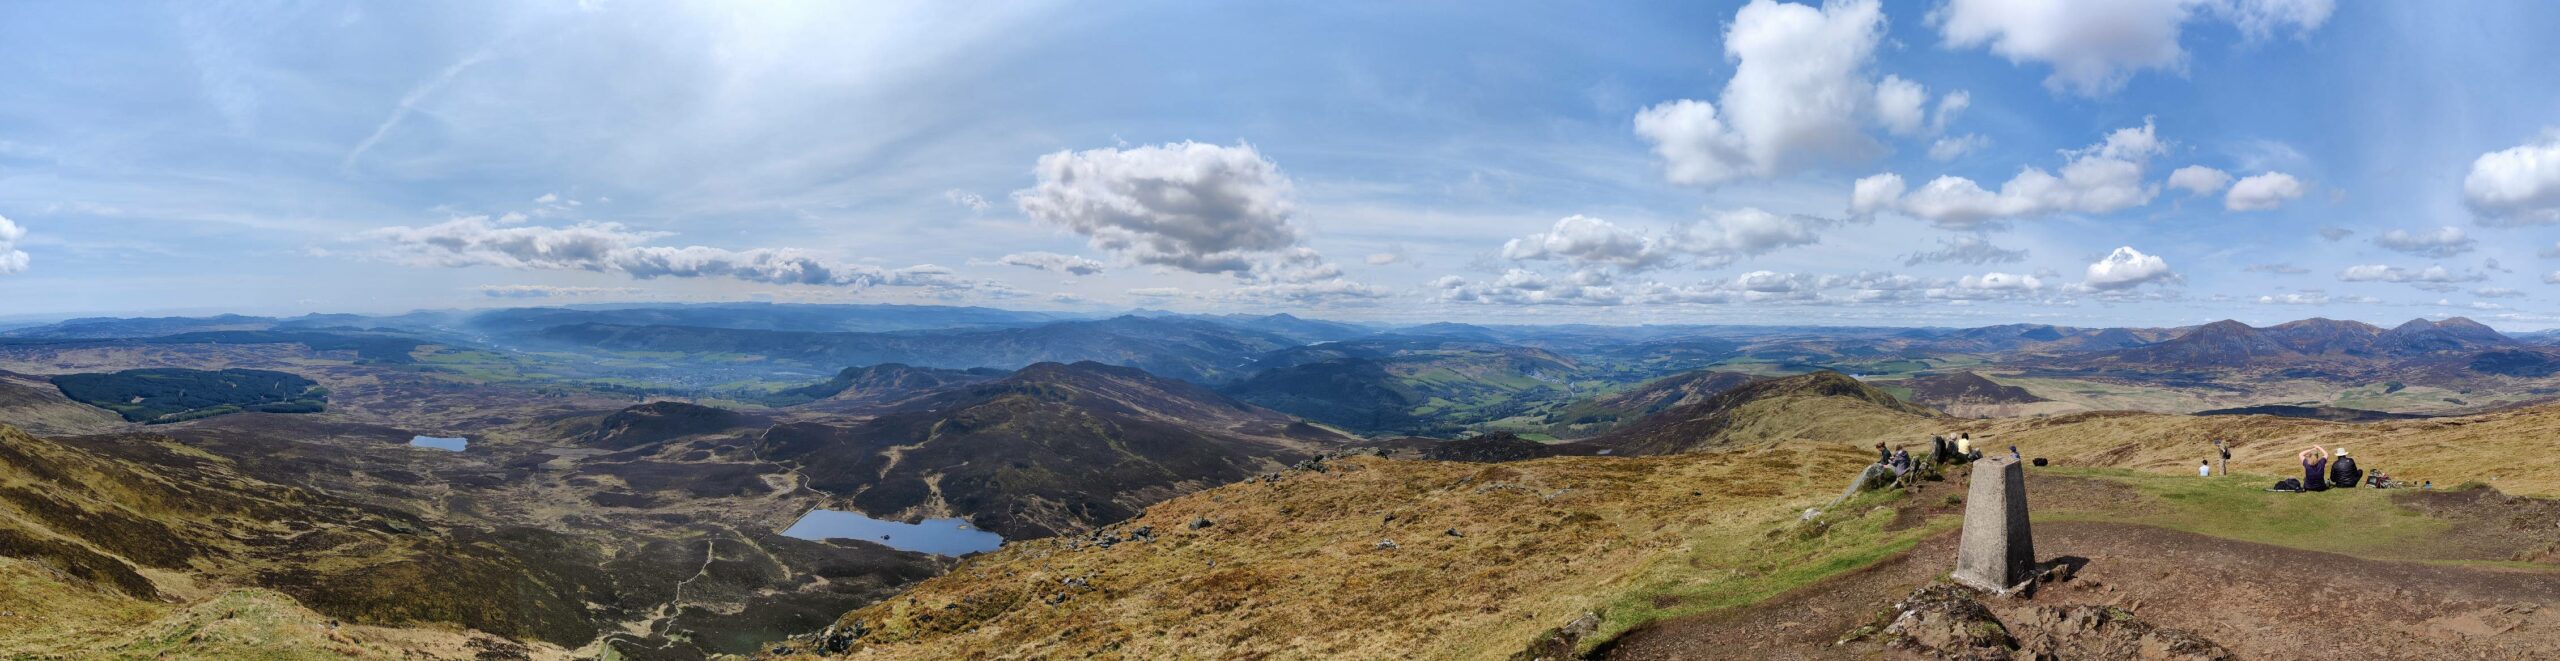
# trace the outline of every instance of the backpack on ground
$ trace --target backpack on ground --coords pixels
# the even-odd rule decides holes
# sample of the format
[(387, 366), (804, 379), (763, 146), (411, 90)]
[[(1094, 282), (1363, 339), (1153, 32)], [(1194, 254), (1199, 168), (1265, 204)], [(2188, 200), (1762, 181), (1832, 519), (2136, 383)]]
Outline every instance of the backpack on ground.
[(2279, 491), (2287, 491), (2296, 492), (2301, 491), (2302, 486), (2299, 480), (2292, 478), (2287, 478), (2279, 480), (2273, 487), (2272, 490)]

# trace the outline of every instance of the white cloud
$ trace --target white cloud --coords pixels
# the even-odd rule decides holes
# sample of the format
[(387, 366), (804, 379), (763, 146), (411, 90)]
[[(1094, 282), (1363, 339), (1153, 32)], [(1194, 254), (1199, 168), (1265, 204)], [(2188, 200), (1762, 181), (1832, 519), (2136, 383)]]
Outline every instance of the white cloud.
[(1501, 249), (1501, 257), (1512, 261), (1563, 260), (1577, 266), (1610, 266), (1632, 271), (1640, 271), (1668, 264), (1675, 257), (1667, 241), (1621, 227), (1602, 219), (1576, 215), (1558, 220), (1549, 231), (1510, 240)]
[(1403, 254), (1396, 252), (1380, 252), (1367, 255), (1365, 259), (1366, 263), (1373, 266), (1383, 266), (1397, 263), (1405, 259)]
[(2289, 275), (2308, 273), (2308, 269), (2281, 263), (2268, 263), (2264, 264), (2253, 264), (2243, 268), (2243, 272)]
[(987, 199), (974, 192), (958, 189), (951, 189), (944, 191), (943, 198), (952, 205), (968, 209), (974, 212), (983, 212), (988, 210), (992, 205)]
[(2350, 282), (2380, 282), (2426, 284), (2436, 284), (2478, 282), (2486, 279), (2486, 275), (2475, 273), (2455, 273), (2439, 265), (2417, 270), (2378, 264), (2351, 265), (2339, 273), (2339, 280)]
[(2171, 187), (2185, 190), (2194, 195), (2204, 195), (2219, 192), (2232, 181), (2232, 176), (2224, 171), (2208, 167), (2191, 165), (2174, 170), (2167, 179), (2167, 184)]
[(2088, 96), (2102, 96), (2121, 89), (2133, 73), (2144, 70), (2183, 71), (2188, 53), (2179, 43), (2183, 26), (2200, 15), (2229, 21), (2254, 38), (2262, 38), (2290, 25), (2306, 33), (2324, 23), (2333, 8), (2331, 0), (2110, 0), (2090, 2), (2055, 0), (1951, 0), (1929, 15), (1948, 47), (1983, 47), (2016, 63), (2041, 62), (2053, 68), (2046, 87)]
[(1926, 127), (1928, 94), (1922, 85), (1888, 74), (1875, 85), (1875, 106), (1878, 119), (1887, 130), (1899, 135), (1919, 135)]
[(2166, 150), (2149, 119), (2142, 126), (2113, 130), (2103, 141), (2088, 148), (2064, 152), (2069, 159), (2056, 176), (2036, 167), (2026, 167), (1994, 193), (1965, 177), (1941, 176), (1909, 192), (1899, 174), (1886, 173), (1863, 178), (1853, 184), (1851, 213), (1859, 217), (1890, 209), (1953, 229), (1969, 229), (2006, 219), (2061, 213), (2108, 213), (2149, 203), (2158, 194), (2158, 187), (2142, 182), (2146, 160)]
[(31, 258), (29, 254), (16, 248), (15, 243), (25, 237), (26, 229), (5, 217), (0, 217), (0, 275), (8, 275), (23, 272), (29, 269)]
[[(1932, 125), (1932, 132), (1941, 132), (1966, 110), (1970, 107), (1970, 92), (1965, 90), (1955, 90), (1941, 96)], [(1967, 136), (1967, 138), (1979, 138), (1979, 136)]]
[(478, 288), (481, 295), (491, 298), (515, 299), (559, 298), (633, 294), (640, 290), (633, 288), (613, 288), (539, 285), (489, 285)]
[(1620, 226), (1605, 220), (1577, 215), (1558, 220), (1548, 231), (1506, 241), (1499, 255), (1511, 261), (1563, 261), (1578, 269), (1611, 268), (1627, 272), (1637, 272), (1689, 262), (1708, 268), (1727, 266), (1744, 258), (1760, 256), (1784, 248), (1817, 243), (1822, 230), (1838, 223), (1834, 220), (1808, 216), (1778, 214), (1752, 208), (1715, 212), (1670, 236), (1657, 237)]
[(2161, 257), (2144, 254), (2130, 246), (2118, 248), (2105, 257), (2087, 266), (2083, 285), (2093, 290), (2108, 291), (2129, 289), (2147, 283), (2162, 283), (2174, 281), (2177, 276)]
[(2022, 275), (1994, 272), (1976, 276), (1972, 275), (1964, 276), (1959, 281), (1959, 288), (1994, 291), (2013, 290), (2039, 290), (2043, 285), (2039, 279), (2031, 275)]
[(1038, 159), (1035, 169), (1039, 183), (1012, 196), (1027, 216), (1088, 236), (1093, 247), (1121, 255), (1136, 262), (1204, 273), (1242, 273), (1299, 243), (1299, 233), (1291, 223), (1293, 182), (1250, 145), (1227, 146), (1187, 142), (1156, 146), (1054, 152)]
[(2475, 296), (2486, 298), (2517, 298), (2526, 297), (2525, 293), (2511, 288), (2495, 287), (2474, 288), (2471, 293)]
[(1700, 265), (1712, 268), (1728, 265), (1743, 258), (1760, 256), (1780, 249), (1814, 244), (1820, 240), (1820, 231), (1839, 223), (1835, 220), (1803, 215), (1776, 214), (1755, 208), (1743, 208), (1736, 210), (1713, 212), (1706, 218), (1686, 229), (1677, 245), (1682, 251), (1695, 256)]
[(2466, 236), (2464, 230), (2448, 226), (2431, 232), (2417, 233), (2396, 229), (2374, 239), (2376, 245), (2389, 250), (2423, 257), (2446, 258), (2469, 252), (2476, 247), (2477, 241)]
[(2464, 201), (2483, 225), (2498, 226), (2538, 225), (2560, 223), (2560, 126), (2546, 130), (2539, 141), (2482, 155), (2475, 160), (2463, 182)]
[(2262, 296), (2255, 300), (2260, 304), (2302, 305), (2323, 305), (2328, 303), (2330, 299), (2325, 293), (2317, 291), (2308, 291), (2304, 292)]
[(2555, 271), (2544, 275), (2543, 282), (2547, 284), (2560, 284), (2560, 271)]
[(1967, 135), (1942, 137), (1933, 141), (1927, 152), (1928, 157), (1933, 160), (1942, 162), (1951, 161), (1987, 146), (1991, 142), (1988, 137), (1978, 134), (1965, 134)]
[(2267, 172), (2241, 179), (2232, 185), (2225, 199), (2226, 209), (2236, 211), (2256, 211), (2273, 210), (2286, 201), (2301, 197), (2305, 191), (2304, 184), (2291, 175), (2280, 172)]
[(1048, 252), (1026, 252), (1006, 255), (997, 260), (998, 264), (1031, 268), (1080, 276), (1096, 274), (1104, 271), (1104, 266), (1101, 262), (1077, 256)]
[(1941, 98), (1937, 122), (1925, 122), (1928, 92), (1921, 84), (1895, 77), (1875, 78), (1869, 66), (1885, 32), (1883, 11), (1876, 0), (1834, 0), (1821, 6), (1756, 0), (1738, 10), (1725, 35), (1726, 56), (1735, 63), (1734, 73), (1715, 102), (1684, 98), (1647, 107), (1634, 117), (1635, 132), (1650, 143), (1664, 163), (1666, 179), (1674, 183), (1710, 186), (1739, 178), (1771, 176), (1818, 164), (1863, 161), (1884, 151), (1866, 127), (1873, 124), (1900, 135), (1918, 135), (1941, 127), (1970, 101), (1960, 91)]
[(569, 270), (617, 273), (640, 279), (660, 278), (726, 277), (750, 282), (861, 287), (873, 285), (959, 287), (969, 284), (950, 278), (947, 269), (925, 265), (896, 270), (827, 261), (797, 250), (764, 248), (735, 250), (698, 246), (671, 247), (643, 245), (660, 234), (631, 231), (616, 223), (587, 222), (567, 227), (518, 226), (500, 227), (477, 215), (422, 227), (389, 227), (365, 235), (388, 244), (391, 256), (416, 264), (453, 267), (482, 266), (529, 270)]
[(2010, 263), (2022, 261), (2027, 257), (2027, 251), (1999, 248), (1980, 235), (1965, 235), (1949, 240), (1942, 240), (1942, 249), (1916, 253), (1906, 256), (1904, 262), (1907, 267), (1928, 263), (1959, 263), (1977, 265), (1996, 263)]

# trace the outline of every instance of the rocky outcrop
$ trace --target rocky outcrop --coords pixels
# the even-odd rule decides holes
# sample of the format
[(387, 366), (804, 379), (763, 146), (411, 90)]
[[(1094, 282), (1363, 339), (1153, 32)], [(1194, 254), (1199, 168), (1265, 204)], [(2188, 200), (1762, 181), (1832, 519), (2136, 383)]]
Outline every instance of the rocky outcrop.
[(1933, 658), (1977, 660), (2008, 659), (2137, 659), (2147, 661), (2219, 661), (2234, 658), (2226, 648), (2191, 632), (2148, 624), (2123, 608), (2085, 605), (2049, 606), (2015, 602), (1984, 603), (1983, 593), (1955, 585), (1939, 584), (1920, 588), (1896, 605), (1894, 620), (1884, 631), (1887, 646)]

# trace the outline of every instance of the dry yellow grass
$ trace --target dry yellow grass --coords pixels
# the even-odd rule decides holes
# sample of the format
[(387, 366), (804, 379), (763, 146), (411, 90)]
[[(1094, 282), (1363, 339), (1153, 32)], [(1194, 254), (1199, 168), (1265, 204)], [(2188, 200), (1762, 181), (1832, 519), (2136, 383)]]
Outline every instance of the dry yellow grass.
[[(839, 625), (868, 630), (859, 658), (1021, 658), (1096, 655), (1127, 658), (1486, 658), (1517, 652), (1544, 631), (1635, 594), (1665, 589), (1668, 576), (1694, 591), (1702, 580), (1742, 586), (1763, 578), (1738, 550), (1833, 494), (1866, 460), (1862, 452), (1825, 444), (1784, 444), (1724, 453), (1646, 458), (1563, 458), (1495, 465), (1352, 458), (1338, 461), (1326, 472), (1293, 472), (1275, 483), (1247, 482), (1166, 501), (1114, 531), (1151, 526), (1159, 540), (1102, 547), (1055, 539), (1012, 544), (887, 602), (848, 614)], [(1196, 531), (1187, 524), (1201, 517), (1213, 523)]]
[(2560, 431), (2560, 404), (2461, 417), (2354, 424), (2265, 416), (2191, 416), (2143, 413), (2090, 413), (2039, 419), (2011, 419), (1954, 423), (1944, 430), (1915, 426), (1903, 436), (1923, 440), (1933, 431), (1968, 431), (1987, 451), (2016, 444), (2027, 457), (2047, 457), (2075, 466), (2113, 467), (2155, 472), (2192, 474), (2198, 461), (2212, 457), (2211, 439), (2226, 439), (2233, 443), (2232, 471), (2266, 475), (2299, 475), (2296, 452), (2316, 443), (2331, 449), (2348, 448), (2364, 470), (2382, 469), (2405, 481), (2432, 480), (2440, 489), (2475, 480), (2512, 494), (2560, 498)]

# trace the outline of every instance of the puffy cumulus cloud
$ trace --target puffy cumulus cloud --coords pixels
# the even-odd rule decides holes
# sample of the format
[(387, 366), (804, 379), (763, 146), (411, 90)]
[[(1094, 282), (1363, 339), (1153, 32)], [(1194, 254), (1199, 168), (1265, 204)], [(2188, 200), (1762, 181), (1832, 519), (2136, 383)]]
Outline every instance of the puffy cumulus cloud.
[(2157, 256), (2145, 254), (2129, 246), (2118, 248), (2086, 268), (2083, 286), (2096, 291), (2121, 291), (2145, 284), (2174, 282), (2178, 279), (2165, 260)]
[(2225, 198), (2225, 209), (2235, 211), (2260, 211), (2276, 209), (2286, 201), (2301, 197), (2305, 192), (2304, 184), (2292, 175), (2280, 172), (2266, 172), (2241, 179), (2232, 184)]
[(2458, 273), (2437, 265), (2415, 270), (2394, 266), (2378, 264), (2352, 265), (2339, 272), (2338, 279), (2348, 282), (2380, 282), (2422, 284), (2443, 284), (2477, 282), (2487, 279), (2483, 273)]
[(640, 291), (633, 288), (619, 288), (535, 285), (487, 285), (477, 289), (484, 297), (504, 299), (530, 299), (587, 297), (607, 295), (627, 295)]
[(1512, 261), (1562, 260), (1577, 266), (1610, 266), (1632, 271), (1640, 271), (1668, 264), (1675, 257), (1668, 241), (1619, 226), (1606, 220), (1579, 215), (1559, 219), (1548, 231), (1506, 241), (1501, 250), (1501, 257)]
[(1726, 57), (1735, 63), (1734, 73), (1715, 102), (1684, 98), (1644, 108), (1634, 118), (1634, 131), (1650, 143), (1664, 164), (1666, 178), (1675, 183), (1710, 186), (1739, 178), (1771, 176), (1816, 164), (1870, 159), (1883, 150), (1866, 129), (1871, 124), (1901, 135), (1918, 135), (1941, 128), (1970, 98), (1941, 97), (1938, 122), (1926, 121), (1929, 94), (1923, 85), (1896, 77), (1877, 78), (1868, 70), (1885, 31), (1885, 17), (1877, 0), (1834, 0), (1822, 6), (1755, 0), (1738, 11), (1725, 32)]
[(1035, 166), (1037, 185), (1012, 193), (1019, 208), (1032, 218), (1087, 236), (1094, 247), (1142, 263), (1204, 273), (1241, 273), (1251, 271), (1259, 261), (1296, 246), (1301, 238), (1291, 221), (1293, 182), (1250, 145), (1227, 146), (1187, 142), (1154, 146), (1054, 152), (1040, 157)]
[(2009, 219), (2063, 213), (2104, 214), (2147, 204), (2158, 195), (2158, 186), (2143, 182), (2146, 161), (2167, 149), (2148, 118), (2142, 126), (2114, 130), (2099, 143), (2084, 149), (2063, 152), (2067, 159), (2057, 175), (2032, 166), (2024, 168), (1994, 192), (1964, 177), (1942, 176), (1913, 189), (1896, 173), (1882, 173), (1857, 180), (1853, 185), (1850, 213), (1861, 217), (1889, 210), (1924, 219), (1950, 229), (1970, 229)]
[(1919, 135), (1926, 127), (1928, 95), (1924, 86), (1889, 74), (1875, 85), (1876, 114), (1879, 121), (1888, 131), (1901, 135)]
[(2027, 257), (2027, 251), (2000, 248), (1980, 235), (1964, 235), (1948, 240), (1942, 240), (1940, 249), (1915, 253), (1905, 256), (1904, 261), (1905, 266), (1916, 266), (1928, 263), (1960, 263), (1974, 265), (1982, 265), (1994, 263), (2012, 263), (2022, 261)]
[(736, 250), (697, 246), (652, 246), (643, 244), (664, 235), (629, 230), (616, 223), (587, 222), (565, 227), (493, 225), (487, 218), (474, 216), (422, 227), (389, 227), (365, 235), (386, 245), (388, 256), (421, 265), (454, 267), (483, 266), (529, 270), (569, 270), (625, 274), (636, 279), (718, 277), (761, 283), (863, 287), (876, 285), (954, 287), (966, 286), (939, 267), (927, 265), (896, 270), (828, 261), (796, 250), (763, 248)]
[(2374, 239), (2375, 245), (2389, 250), (2424, 257), (2447, 258), (2472, 251), (2476, 247), (2477, 241), (2466, 236), (2465, 232), (2459, 228), (2447, 226), (2430, 232), (2413, 233), (2405, 230), (2392, 230)]
[(1101, 262), (1077, 256), (1037, 251), (1031, 252), (1008, 254), (998, 259), (997, 263), (1002, 265), (1017, 266), (1080, 276), (1097, 274), (1104, 270), (1104, 266)]
[(1773, 213), (1755, 208), (1712, 212), (1704, 219), (1686, 228), (1675, 246), (1681, 251), (1694, 256), (1701, 266), (1721, 267), (1748, 257), (1764, 255), (1785, 248), (1809, 245), (1819, 242), (1821, 231), (1839, 224), (1838, 220), (1802, 215)]
[(2047, 88), (2090, 96), (2104, 96), (2122, 88), (2132, 74), (2144, 70), (2183, 70), (2187, 52), (2180, 43), (2183, 27), (2193, 19), (2210, 17), (2230, 22), (2254, 38), (2262, 38), (2288, 26), (2306, 32), (2323, 24), (2333, 9), (2332, 0), (1950, 0), (1928, 17), (1948, 46), (1959, 48), (1983, 47), (2016, 63), (2039, 62), (2051, 67)]
[(2191, 165), (2174, 170), (2167, 179), (2169, 187), (2186, 190), (2193, 195), (2205, 195), (2219, 192), (2230, 183), (2233, 177), (2224, 171), (2208, 167)]
[(27, 271), (32, 260), (29, 254), (16, 248), (16, 243), (26, 236), (26, 229), (5, 217), (0, 217), (0, 275), (9, 275)]
[(1430, 284), (1440, 301), (1512, 305), (1584, 305), (1609, 306), (1627, 303), (1626, 297), (1608, 283), (1605, 275), (1587, 271), (1559, 280), (1531, 270), (1514, 268), (1491, 280), (1479, 282), (1455, 275), (1439, 278)]
[(2482, 155), (2475, 160), (2463, 183), (2464, 201), (2482, 224), (2493, 226), (2516, 226), (2560, 223), (2560, 126), (2544, 131), (2539, 141)]

